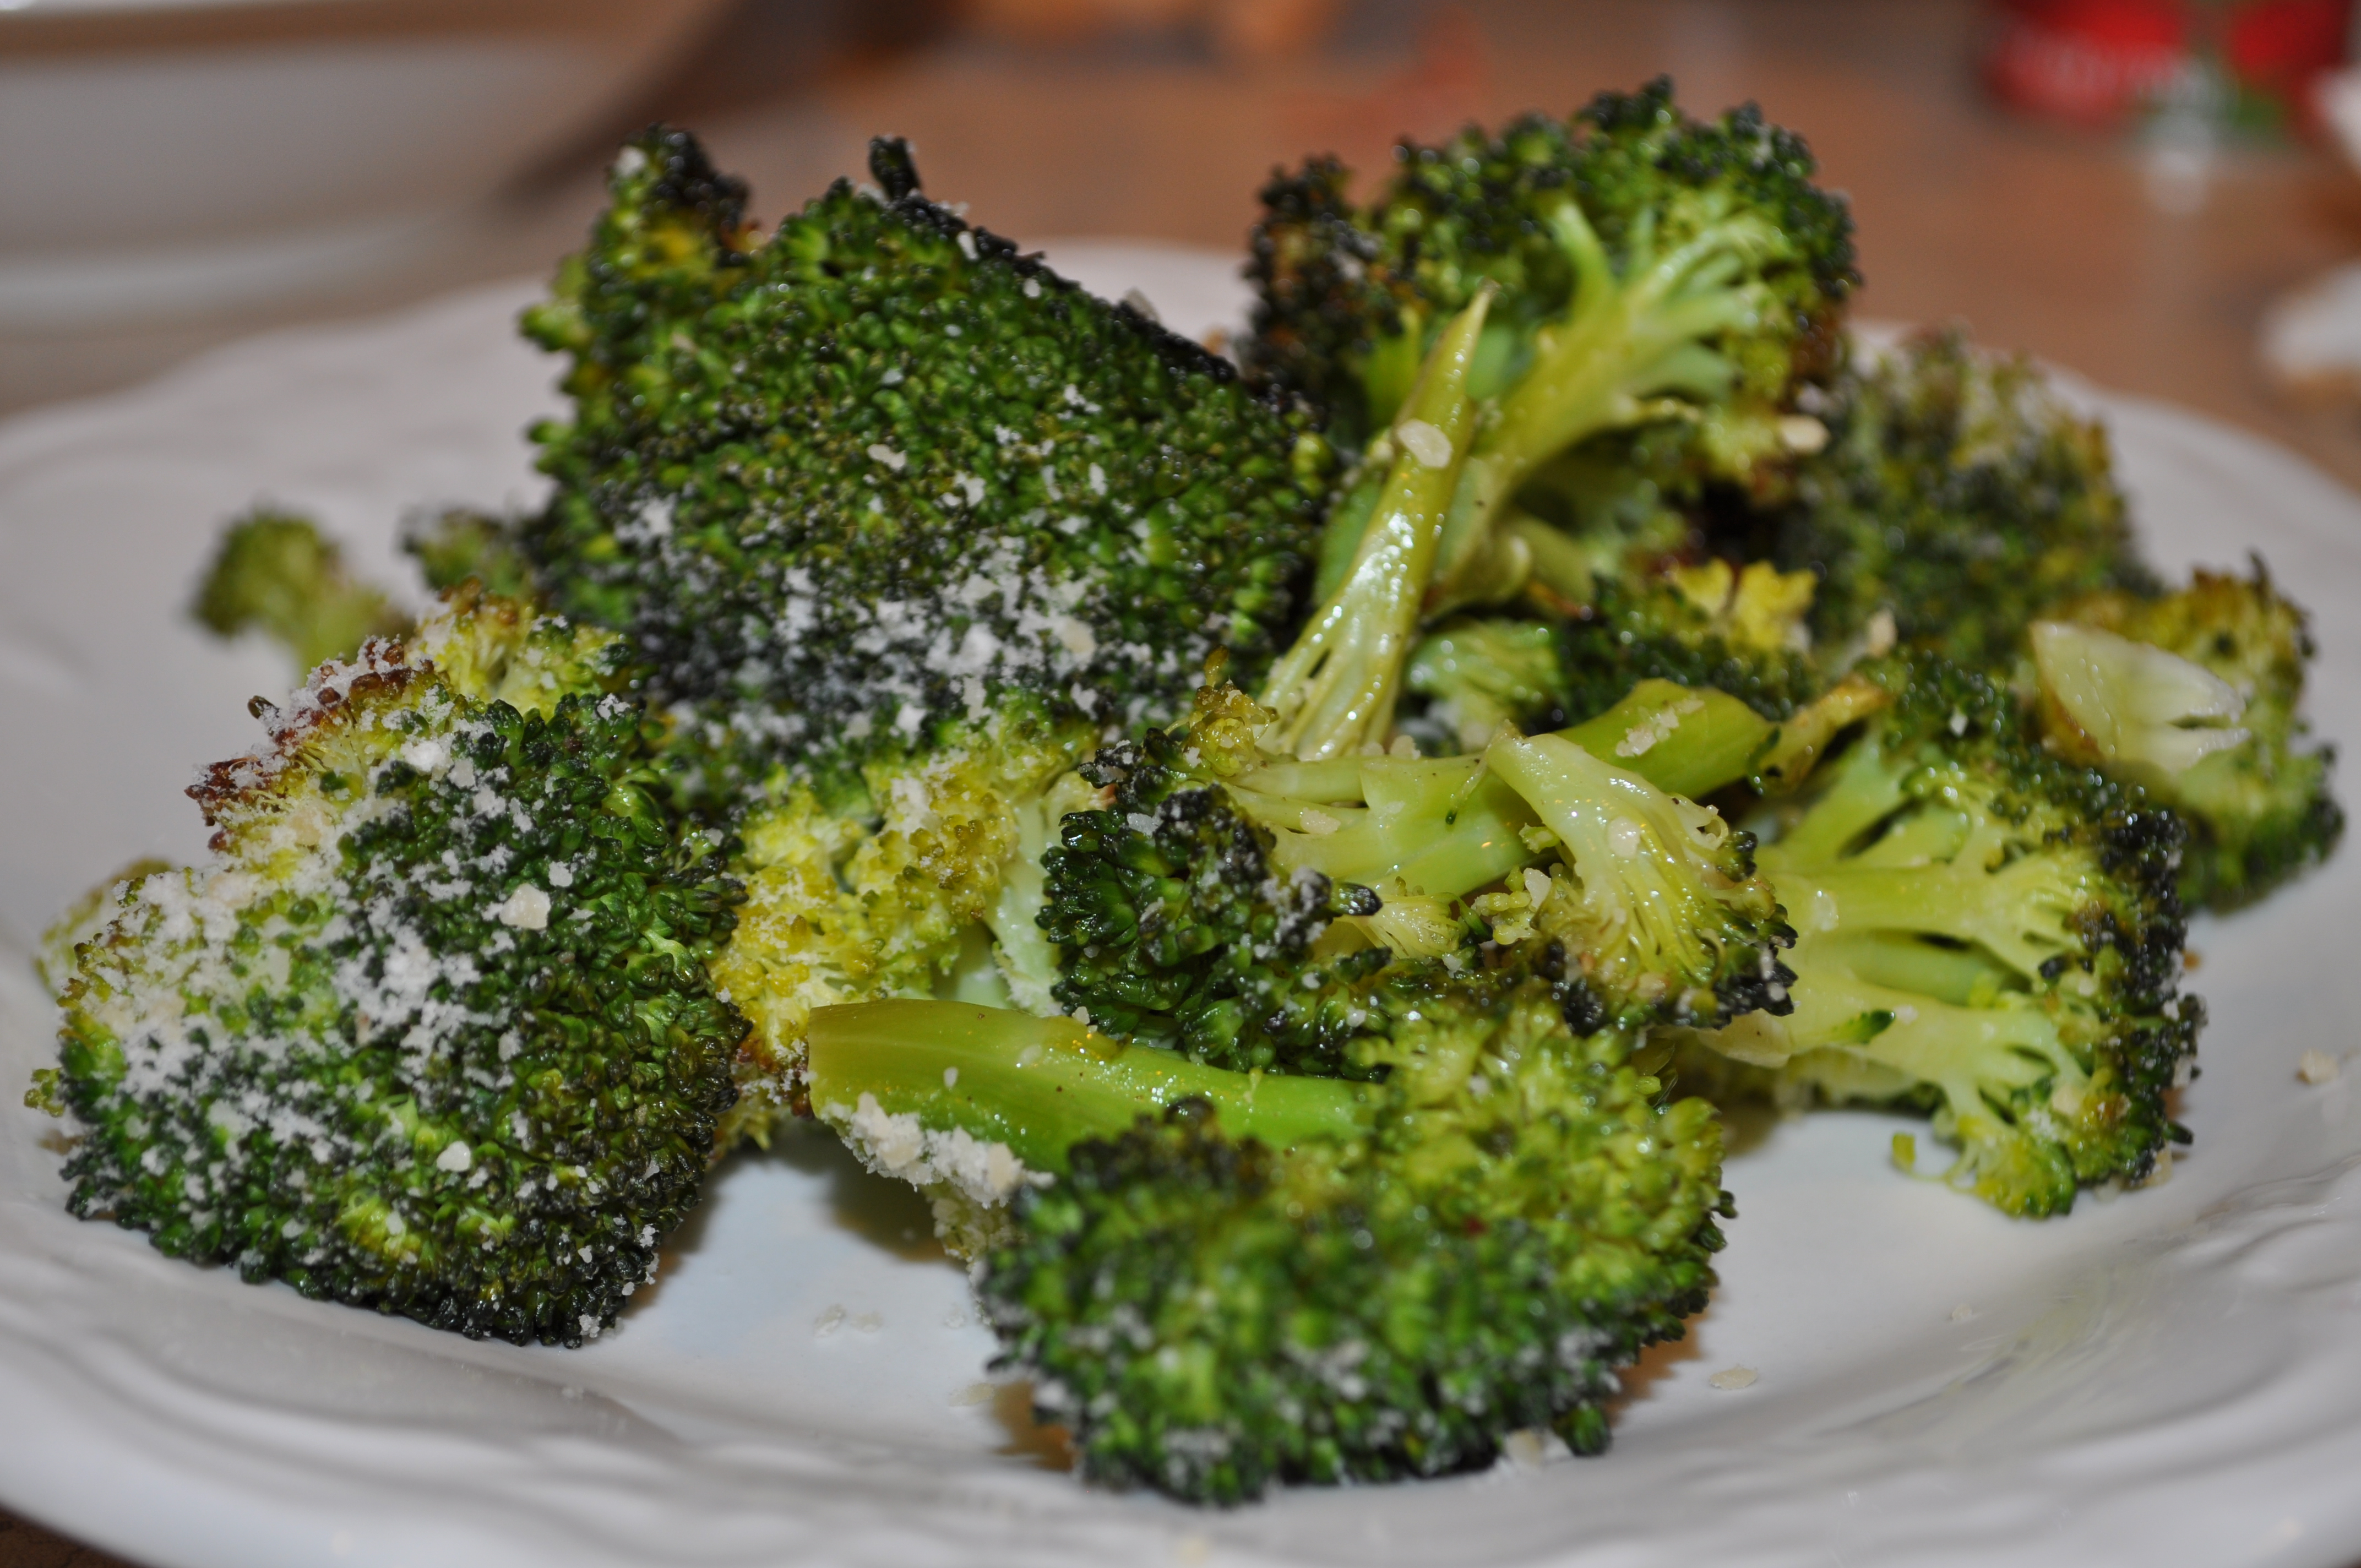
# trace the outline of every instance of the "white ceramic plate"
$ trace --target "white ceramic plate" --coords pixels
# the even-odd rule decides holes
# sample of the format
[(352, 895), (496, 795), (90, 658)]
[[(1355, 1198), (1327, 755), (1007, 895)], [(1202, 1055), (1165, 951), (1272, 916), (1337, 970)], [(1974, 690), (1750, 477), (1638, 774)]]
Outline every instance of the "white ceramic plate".
[[(478, 1343), (165, 1260), (136, 1235), (63, 1215), (49, 1122), (15, 1107), (16, 1086), (47, 1052), (50, 1012), (10, 957), (0, 973), (0, 1502), (159, 1568), (826, 1563), (2265, 1563), (2344, 1568), (2361, 1554), (2361, 1136), (2350, 1083), (2299, 1084), (2299, 1054), (2361, 1045), (2361, 857), (2352, 852), (2257, 911), (2196, 930), (2213, 1021), (2183, 1113), (2197, 1141), (2168, 1185), (2028, 1224), (1889, 1168), (1890, 1118), (1833, 1113), (1780, 1125), (1728, 1167), (1740, 1206), (1719, 1293), (1687, 1341), (1653, 1357), (1621, 1414), (1612, 1454), (1387, 1490), (1305, 1491), (1223, 1514), (1092, 1491), (1046, 1469), (981, 1381), (993, 1347), (914, 1203), (814, 1137), (732, 1163), (617, 1332), (577, 1353)], [(177, 793), (195, 764), (244, 749), (244, 698), (287, 684), (269, 651), (209, 643), (179, 613), (216, 523), (260, 496), (318, 511), (368, 572), (392, 576), (391, 523), (418, 501), (516, 502), (535, 493), (518, 429), (553, 403), (549, 365), (513, 341), (522, 285), (465, 295), (373, 325), (280, 335), (229, 349), (133, 395), (22, 418), (0, 433), (0, 916), (20, 935), (131, 855), (199, 851), (197, 813)], [(2361, 737), (2361, 506), (2310, 468), (2257, 440), (2154, 404), (2105, 400), (2157, 561), (2238, 564), (2254, 545), (2318, 615), (2318, 725), (2329, 736)], [(1062, 251), (1064, 266), (1112, 294), (1137, 282), (1183, 331), (1235, 316), (1241, 294), (1223, 258), (1106, 245)], [(1719, 1392), (1708, 1376), (1737, 1364), (1760, 1372), (1752, 1388)]]

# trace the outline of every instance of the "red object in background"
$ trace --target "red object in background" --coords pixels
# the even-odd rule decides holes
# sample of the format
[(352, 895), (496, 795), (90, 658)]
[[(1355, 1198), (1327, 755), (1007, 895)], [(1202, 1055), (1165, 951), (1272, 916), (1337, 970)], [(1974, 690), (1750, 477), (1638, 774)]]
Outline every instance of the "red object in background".
[(1993, 0), (1993, 25), (1984, 60), (1986, 79), (2001, 100), (2034, 113), (2093, 125), (2120, 124), (2150, 102), (2194, 59), (2211, 58), (2242, 95), (2307, 130), (2316, 124), (2312, 88), (2319, 76), (2347, 60), (2356, 0)]
[(2312, 129), (2318, 120), (2312, 88), (2318, 77), (2345, 61), (2353, 22), (2353, 0), (2250, 0), (2231, 12), (2223, 38), (2222, 54), (2234, 80), (2241, 86), (2276, 100), (2299, 126)]
[(1985, 61), (1986, 77), (1994, 93), (2012, 104), (2049, 115), (2096, 125), (2114, 124), (2125, 118), (2169, 84), (2189, 57), (2194, 30), (2189, 10), (2180, 0), (2002, 0)]

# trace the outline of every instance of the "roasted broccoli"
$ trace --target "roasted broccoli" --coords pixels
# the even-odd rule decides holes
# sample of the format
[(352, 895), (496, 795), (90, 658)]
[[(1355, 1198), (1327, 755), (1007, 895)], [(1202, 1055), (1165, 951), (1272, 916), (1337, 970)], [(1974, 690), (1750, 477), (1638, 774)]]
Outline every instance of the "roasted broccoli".
[(227, 526), (191, 609), (198, 622), (225, 639), (255, 629), (285, 648), (300, 674), (331, 659), (350, 659), (369, 637), (399, 634), (411, 621), (379, 589), (349, 576), (339, 548), (308, 519), (263, 508)]
[(473, 1335), (576, 1344), (609, 1326), (701, 1190), (743, 1019), (715, 992), (703, 965), (729, 935), (737, 894), (719, 843), (664, 810), (650, 728), (637, 705), (614, 694), (615, 641), (505, 601), (462, 596), (403, 642), (371, 641), (354, 663), (323, 664), (289, 705), (256, 704), (269, 736), (252, 754), (214, 766), (192, 791), (216, 831), (210, 862), (123, 883), (104, 925), (75, 948), (58, 1067), (39, 1075), (33, 1101), (82, 1124), (67, 1168), (72, 1212), (148, 1231), (159, 1250)]
[(1806, 619), (1815, 587), (1809, 573), (1783, 573), (1760, 561), (1737, 569), (1714, 557), (1694, 566), (1675, 566), (1651, 575), (1599, 579), (1587, 612), (1561, 622), (1561, 663), (1570, 717), (1588, 718), (1620, 699), (1637, 679), (1653, 678), (1728, 692), (1770, 719), (1788, 719), (1820, 694), (1827, 681), (1813, 656)]
[[(1786, 459), (1826, 433), (1794, 407), (1801, 386), (1834, 368), (1841, 307), (1855, 280), (1845, 204), (1810, 184), (1814, 165), (1801, 140), (1744, 107), (1708, 124), (1684, 118), (1662, 79), (1634, 94), (1603, 93), (1569, 122), (1528, 116), (1491, 137), (1473, 129), (1442, 147), (1402, 146), (1396, 178), (1365, 212), (1344, 198), (1342, 170), (1322, 161), (1269, 186), (1250, 271), (1261, 292), (1246, 358), (1252, 375), (1314, 400), (1343, 444), (1375, 440), (1392, 425), (1444, 325), (1488, 291), (1497, 291), (1466, 379), (1471, 397), (1498, 401), (1466, 459), (1440, 551), (1430, 603), (1498, 602), (1523, 584), (1534, 563), (1512, 527), (1521, 491), (1548, 483), (1552, 465), (1594, 439), (1653, 426), (1678, 433), (1681, 473), (1771, 489)], [(1349, 498), (1331, 514), (1329, 560), (1367, 513)]]
[(783, 773), (748, 811), (740, 834), (747, 900), (728, 945), (712, 959), (716, 983), (753, 1022), (736, 1060), (741, 1099), (724, 1123), (725, 1138), (766, 1138), (772, 1118), (795, 1105), (806, 1030), (814, 1007), (947, 991), (974, 1000), (1048, 1010), (1056, 959), (1036, 920), (1041, 905), (1042, 857), (1060, 816), (1088, 804), (1093, 792), (1070, 772), (1095, 739), (1095, 728), (1073, 716), (1054, 720), (1019, 701), (976, 725), (947, 724), (924, 753), (871, 758), (856, 780), (832, 787)]
[(1917, 337), (1856, 367), (1813, 405), (1832, 433), (1827, 447), (1800, 465), (1794, 500), (1758, 530), (1760, 546), (1783, 568), (1820, 576), (1810, 624), (1823, 644), (1868, 645), (1874, 653), (1897, 641), (1927, 647), (1971, 668), (2004, 674), (2021, 652), (2026, 624), (2059, 598), (2106, 588), (2153, 591), (2153, 580), (2136, 554), (2103, 426), (2072, 411), (2029, 361), (1980, 355), (1957, 329)]
[(533, 566), (522, 552), (518, 521), (464, 509), (414, 514), (404, 521), (400, 544), (418, 564), (429, 587), (440, 593), (473, 580), (487, 593), (511, 598), (533, 598), (537, 590)]
[(871, 156), (882, 196), (841, 181), (762, 241), (744, 217), (745, 187), (716, 173), (686, 134), (656, 129), (624, 148), (589, 247), (563, 265), (553, 298), (525, 313), (529, 336), (568, 356), (573, 416), (535, 432), (555, 494), (522, 532), (523, 547), (559, 609), (629, 636), (655, 703), (681, 712), (685, 755), (706, 751), (714, 795), (761, 782), (774, 762), (850, 781), (866, 761), (925, 747), (944, 725), (983, 723), (1013, 696), (1060, 715), (1135, 725), (1183, 710), (1207, 652), (1229, 650), (1241, 680), (1258, 674), (1300, 616), (1326, 484), (1326, 447), (1302, 417), (1247, 393), (1229, 365), (1126, 306), (1104, 303), (923, 196), (905, 144), (880, 139)]
[[(2227, 908), (2248, 904), (2334, 851), (2344, 828), (2344, 813), (2329, 792), (2334, 748), (2304, 743), (2310, 729), (2298, 714), (2312, 646), (2305, 612), (2280, 594), (2257, 558), (2250, 579), (2200, 570), (2188, 588), (2152, 598), (2118, 591), (2087, 596), (2053, 610), (2058, 621), (2107, 633), (2174, 658), (2110, 662), (2105, 670), (2057, 654), (2091, 640), (2049, 634), (2059, 652), (2042, 659), (2039, 629), (2035, 642), (2043, 734), (2054, 750), (2131, 778), (2184, 816), (2191, 829), (2180, 876), (2182, 899), (2192, 907)], [(2117, 715), (2136, 713), (2160, 701), (2167, 709), (2162, 760), (2143, 756), (2128, 737), (2092, 735)], [(2082, 669), (2079, 703), (2067, 686), (2068, 670)]]
[(1616, 1371), (1705, 1303), (1730, 1202), (1719, 1185), (1719, 1125), (1702, 1101), (1671, 1103), (1626, 1035), (1574, 1036), (1546, 981), (1514, 966), (1457, 973), (1426, 960), (1396, 970), (1388, 1027), (1357, 1037), (1361, 1062), (1386, 1074), (1382, 1085), (1223, 1072), (1047, 1019), (980, 1026), (970, 1009), (916, 1003), (829, 1011), (815, 1024), (813, 1102), (880, 1165), (987, 1200), (1014, 1200), (983, 1257), (977, 1287), (1013, 1369), (1030, 1376), (1038, 1416), (1069, 1427), (1085, 1475), (1113, 1486), (1152, 1486), (1189, 1500), (1237, 1503), (1282, 1482), (1336, 1483), (1435, 1475), (1486, 1464), (1516, 1430), (1548, 1429), (1582, 1454), (1604, 1450)]
[(1920, 654), (1872, 666), (1894, 699), (1813, 782), (1759, 859), (1797, 930), (1789, 1015), (1750, 1014), (1701, 1038), (1723, 1055), (1781, 1071), (1788, 1088), (1835, 1101), (1895, 1102), (1932, 1111), (1936, 1133), (1960, 1149), (1949, 1179), (2013, 1214), (2041, 1216), (2068, 1211), (2081, 1186), (2149, 1180), (2188, 1135), (2169, 1115), (2167, 1097), (2191, 1072), (2202, 1003), (2177, 994), (2185, 926), (2175, 884), (2184, 839), (2180, 819), (2130, 788), (2027, 744), (2014, 698), (1984, 678)]
[(1210, 730), (1251, 730), (1256, 709), (1232, 690), (1206, 690), (1192, 723), (1102, 751), (1082, 771), (1111, 792), (1104, 808), (1067, 816), (1049, 855), (1040, 924), (1060, 944), (1056, 1000), (1115, 1036), (1170, 1046), (1213, 1065), (1322, 1073), (1350, 1071), (1347, 1043), (1388, 1005), (1374, 980), (1393, 959), (1463, 959), (1482, 943), (1553, 949), (1560, 999), (1583, 1032), (1657, 1023), (1706, 1024), (1784, 1002), (1778, 952), (1792, 938), (1768, 889), (1752, 872), (1750, 839), (1651, 779), (1704, 791), (1743, 778), (1774, 738), (1770, 726), (1735, 701), (1651, 682), (1591, 725), (1529, 739), (1505, 731), (1479, 756), (1432, 760), (1378, 755), (1315, 763), (1257, 761), (1249, 743), (1225, 748)]

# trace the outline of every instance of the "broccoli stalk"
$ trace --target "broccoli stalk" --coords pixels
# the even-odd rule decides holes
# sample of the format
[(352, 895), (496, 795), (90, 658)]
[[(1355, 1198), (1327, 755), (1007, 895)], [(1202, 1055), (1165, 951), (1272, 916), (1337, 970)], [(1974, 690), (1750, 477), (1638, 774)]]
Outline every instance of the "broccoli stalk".
[[(1027, 1172), (1061, 1173), (1072, 1142), (1119, 1135), (1143, 1115), (1186, 1099), (1201, 1100), (1234, 1138), (1253, 1137), (1283, 1150), (1307, 1139), (1350, 1139), (1366, 1126), (1370, 1087), (1332, 1079), (1234, 1071), (1200, 1063), (1169, 1050), (1123, 1041), (1070, 1019), (945, 1001), (899, 999), (818, 1008), (811, 1020), (807, 1088), (814, 1113), (847, 1135), (873, 1166), (892, 1159), (895, 1131), (925, 1130), (918, 1145), (944, 1173), (953, 1169), (939, 1135), (963, 1134), (969, 1142), (1002, 1146)], [(1013, 1176), (992, 1190), (969, 1194), (987, 1201), (1005, 1201), (1021, 1177)], [(915, 1167), (887, 1171), (927, 1185)]]
[(1338, 589), (1312, 614), (1303, 632), (1272, 669), (1263, 699), (1279, 716), (1266, 744), (1277, 752), (1312, 761), (1346, 754), (1387, 736), (1450, 506), (1476, 425), (1477, 407), (1467, 391), (1467, 378), (1491, 296), (1484, 289), (1440, 337), (1389, 442), (1371, 452), (1372, 466), (1383, 467), (1384, 481), (1359, 536), (1353, 565)]

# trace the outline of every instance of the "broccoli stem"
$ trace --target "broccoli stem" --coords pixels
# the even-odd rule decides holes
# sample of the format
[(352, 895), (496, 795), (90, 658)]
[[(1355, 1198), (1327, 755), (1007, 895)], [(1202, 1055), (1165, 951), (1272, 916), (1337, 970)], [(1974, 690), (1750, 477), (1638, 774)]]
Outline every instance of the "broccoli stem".
[(889, 1114), (914, 1113), (928, 1128), (963, 1130), (978, 1139), (1006, 1146), (1028, 1168), (1062, 1171), (1070, 1146), (1086, 1137), (1113, 1137), (1178, 1100), (1202, 1097), (1232, 1139), (1253, 1137), (1281, 1150), (1312, 1139), (1349, 1140), (1366, 1128), (1371, 1086), (1332, 1080), (1236, 1072), (1201, 1065), (1170, 1051), (1117, 1042), (1072, 1020), (949, 1002), (900, 999), (814, 1009), (808, 1037), (808, 1089), (811, 1103), (826, 1118), (851, 1112), (865, 1093)]
[(1436, 555), (1438, 537), (1474, 433), (1477, 407), (1466, 389), (1468, 369), (1492, 293), (1488, 288), (1444, 332), (1390, 439), (1394, 454), (1368, 525), (1360, 536), (1351, 572), (1271, 672), (1263, 701), (1279, 714), (1275, 749), (1308, 761), (1344, 755), (1387, 733)]
[(1687, 242), (1657, 254), (1653, 213), (1643, 213), (1629, 238), (1626, 266), (1620, 279), (1596, 231), (1569, 196), (1548, 220), (1576, 276), (1574, 296), (1563, 318), (1536, 333), (1534, 360), (1481, 436), (1461, 472), (1439, 546), (1434, 576), (1440, 598), (1456, 600), (1455, 585), (1481, 570), (1502, 510), (1539, 465), (1598, 433), (1669, 417), (1688, 417), (1693, 407), (1673, 394), (1709, 403), (1728, 395), (1736, 369), (1707, 340), (1754, 325), (1763, 305), (1741, 280), (1749, 254), (1775, 245), (1777, 236), (1762, 219), (1747, 214), (1725, 214)]
[[(1360, 758), (1310, 764), (1273, 764), (1231, 783), (1231, 795), (1241, 812), (1275, 833), (1274, 864), (1287, 872), (1307, 867), (1341, 881), (1446, 898), (1459, 896), (1502, 877), (1537, 858), (1520, 833), (1539, 824), (1532, 807), (1478, 756), (1427, 760)], [(1776, 728), (1726, 694), (1643, 680), (1613, 708), (1559, 735), (1598, 758), (1609, 758), (1667, 793), (1695, 797), (1743, 779)]]

